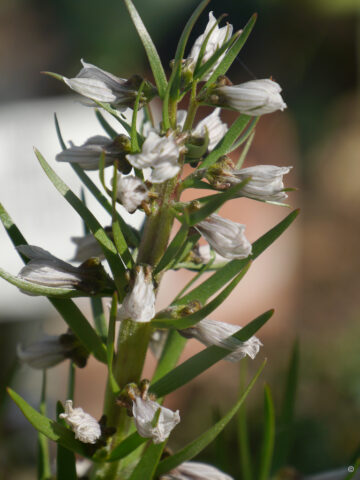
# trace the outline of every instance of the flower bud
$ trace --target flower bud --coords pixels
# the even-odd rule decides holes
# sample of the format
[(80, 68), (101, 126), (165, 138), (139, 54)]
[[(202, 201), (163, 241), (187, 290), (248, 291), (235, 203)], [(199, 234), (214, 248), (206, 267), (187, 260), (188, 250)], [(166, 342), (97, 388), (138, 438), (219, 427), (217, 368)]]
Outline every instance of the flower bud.
[(70, 264), (59, 259), (40, 247), (28, 245), (22, 245), (17, 247), (18, 251), (31, 260), (22, 268), (18, 275), (19, 278), (35, 284), (51, 287), (74, 289), (86, 292), (92, 294), (96, 293), (108, 287), (112, 286), (112, 282), (101, 265), (100, 261), (95, 258), (89, 259), (78, 267), (75, 267)]
[[(96, 66), (81, 60), (83, 67), (75, 78), (70, 79), (63, 77), (64, 82), (74, 91), (96, 102), (108, 103), (118, 110), (122, 111), (129, 107), (133, 107), (142, 79), (138, 76), (133, 76), (128, 80), (117, 77), (110, 73), (101, 69)], [(140, 100), (140, 106), (151, 100), (156, 94), (156, 89), (147, 81), (144, 86)]]
[(280, 94), (282, 90), (279, 84), (269, 79), (262, 79), (260, 80), (254, 80), (237, 85), (230, 86), (226, 85), (217, 87), (209, 91), (208, 97), (204, 102), (229, 108), (251, 116), (257, 116), (274, 112), (278, 110), (285, 110), (286, 104), (283, 100)]
[(161, 137), (156, 131), (150, 131), (142, 146), (142, 150), (140, 153), (132, 154), (128, 154), (126, 157), (132, 166), (139, 169), (152, 168), (152, 172), (150, 180), (153, 183), (161, 183), (173, 177), (179, 172), (180, 168), (178, 161), (181, 151), (181, 149), (176, 142), (173, 134)]
[(135, 322), (144, 323), (149, 322), (155, 315), (155, 296), (151, 273), (150, 269), (146, 269), (141, 266), (137, 266), (135, 271), (136, 276), (134, 284), (130, 292), (125, 297), (121, 306), (119, 307), (117, 315), (117, 320), (131, 319)]
[(213, 214), (206, 219), (198, 223), (195, 227), (205, 238), (214, 250), (220, 255), (230, 260), (247, 258), (251, 254), (252, 246), (244, 235), (245, 225), (240, 224), (223, 218), (215, 214)]
[(214, 467), (210, 465), (204, 463), (188, 461), (183, 463), (163, 476), (160, 477), (160, 480), (233, 480), (233, 478)]
[(242, 329), (239, 326), (222, 322), (209, 319), (205, 319), (193, 326), (179, 331), (181, 335), (187, 338), (195, 338), (206, 346), (210, 346), (214, 345), (231, 351), (232, 353), (226, 356), (225, 360), (232, 362), (237, 362), (247, 355), (251, 358), (254, 359), (259, 351), (262, 344), (258, 338), (253, 336), (245, 342), (241, 341), (231, 336)]
[(70, 147), (56, 155), (56, 160), (60, 162), (67, 162), (79, 165), (79, 166), (85, 170), (95, 170), (99, 169), (100, 160), (101, 154), (104, 154), (105, 162), (105, 167), (113, 164), (116, 159), (118, 162), (119, 170), (124, 173), (129, 173), (131, 168), (124, 155), (130, 151), (130, 139), (125, 135), (119, 135), (113, 140), (110, 139), (104, 136), (99, 135), (89, 138), (82, 146), (75, 146), (72, 142)]
[(75, 439), (77, 439), (84, 443), (88, 443), (93, 444), (100, 438), (101, 434), (101, 429), (99, 423), (89, 414), (83, 411), (81, 407), (75, 408), (72, 407), (73, 403), (72, 400), (66, 400), (65, 405), (65, 413), (60, 414), (59, 417), (65, 420), (69, 425), (75, 434)]
[(133, 213), (144, 201), (148, 200), (148, 190), (145, 184), (138, 178), (132, 175), (122, 176), (118, 179), (117, 188), (117, 199), (125, 208), (129, 213)]

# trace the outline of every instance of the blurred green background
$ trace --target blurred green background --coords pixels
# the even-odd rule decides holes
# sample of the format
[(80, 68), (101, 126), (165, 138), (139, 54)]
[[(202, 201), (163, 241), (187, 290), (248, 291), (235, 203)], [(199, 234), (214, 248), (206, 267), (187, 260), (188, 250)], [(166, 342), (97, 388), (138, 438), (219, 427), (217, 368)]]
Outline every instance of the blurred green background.
[[(360, 176), (360, 0), (277, 0), (249, 1), (213, 0), (208, 7), (218, 16), (225, 12), (236, 29), (242, 28), (253, 12), (258, 12), (259, 16), (255, 29), (229, 74), (234, 83), (271, 76), (282, 85), (288, 109), (281, 128), (291, 158), (297, 158), (295, 185), (301, 189), (292, 205), (303, 207), (297, 234), (301, 259), (294, 281), (292, 309), (286, 311), (291, 318), (288, 326), (276, 331), (266, 352), (270, 361), (265, 375), (274, 392), (276, 405), (280, 404), (282, 387), (293, 340), (300, 338), (300, 375), (294, 445), (289, 462), (300, 472), (308, 474), (350, 465), (352, 456), (359, 446), (360, 390), (360, 358), (359, 354), (360, 320), (359, 296), (360, 278), (359, 236)], [(145, 54), (124, 6), (119, 0), (52, 0), (2, 0), (0, 4), (0, 107), (25, 99), (64, 95), (64, 85), (39, 74), (41, 70), (58, 72), (71, 77), (80, 69), (80, 57), (122, 77), (135, 73), (150, 75)], [(156, 45), (165, 66), (172, 60), (183, 26), (198, 2), (191, 0), (135, 0), (135, 4)], [(186, 402), (192, 413), (182, 424), (179, 441), (191, 437), (186, 431), (195, 422), (200, 433), (204, 421), (198, 418), (196, 406), (201, 407), (199, 388), (206, 388), (205, 382), (188, 393)], [(5, 320), (0, 326), (5, 343), (0, 352), (3, 357), (0, 378), (4, 380), (12, 362), (9, 345), (16, 342), (16, 324)], [(261, 389), (248, 405), (251, 438), (256, 452), (261, 424)], [(272, 149), (271, 139), (262, 132), (260, 123), (257, 134), (261, 139), (253, 147), (261, 163), (277, 163), (276, 153), (268, 159), (261, 156)], [(235, 476), (237, 471), (229, 451), (215, 458), (219, 465)], [(208, 17), (204, 13), (193, 32), (190, 43), (203, 31)], [(224, 408), (229, 406), (235, 394), (230, 392), (221, 398)], [(4, 421), (2, 439), (11, 434), (12, 425)], [(0, 471), (9, 472), (7, 460), (0, 454)], [(234, 429), (224, 433), (227, 442), (234, 442)], [(214, 449), (206, 452), (204, 458), (214, 462)], [(24, 459), (31, 462), (31, 451)]]

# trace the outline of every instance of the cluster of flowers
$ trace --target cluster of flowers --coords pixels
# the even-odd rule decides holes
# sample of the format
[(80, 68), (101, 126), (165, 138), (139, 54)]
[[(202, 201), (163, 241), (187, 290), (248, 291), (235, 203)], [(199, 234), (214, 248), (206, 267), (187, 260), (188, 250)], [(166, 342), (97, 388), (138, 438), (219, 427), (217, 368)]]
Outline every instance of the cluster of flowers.
[[(144, 121), (140, 135), (143, 139), (140, 152), (132, 153), (130, 138), (123, 134), (111, 139), (101, 136), (90, 137), (82, 146), (71, 146), (57, 155), (57, 160), (76, 164), (85, 170), (98, 170), (101, 154), (106, 167), (112, 165), (117, 159), (120, 172), (117, 187), (117, 200), (131, 213), (151, 202), (154, 186), (180, 176), (183, 158), (190, 152), (192, 144), (204, 146), (201, 156), (214, 150), (229, 129), (221, 119), (221, 108), (228, 108), (250, 116), (258, 116), (286, 108), (279, 85), (271, 79), (254, 80), (234, 86), (226, 77), (215, 81), (198, 100), (199, 105), (211, 105), (216, 109), (193, 128), (187, 128), (187, 112), (178, 110), (174, 127), (163, 132), (162, 126)], [(93, 235), (73, 239), (78, 247), (74, 260), (82, 262), (80, 266), (76, 267), (55, 257), (47, 251), (35, 246), (22, 246), (18, 249), (29, 261), (18, 275), (22, 280), (41, 285), (82, 290), (93, 295), (113, 283), (95, 257), (101, 258), (102, 252)], [(140, 107), (149, 102), (156, 94), (156, 90), (150, 83), (136, 77), (125, 79), (119, 78), (91, 64), (82, 61), (83, 67), (75, 78), (61, 78), (71, 89), (85, 97), (91, 105), (109, 104), (111, 108), (121, 111), (134, 105), (135, 99), (139, 97)], [(207, 180), (210, 188), (224, 190), (245, 183), (236, 195), (265, 202), (280, 203), (286, 198), (282, 177), (292, 168), (264, 165), (237, 169), (226, 156), (208, 169), (197, 169), (197, 175)], [(162, 406), (144, 390), (140, 391), (135, 388), (128, 395), (129, 405), (138, 433), (156, 443), (164, 442), (180, 420), (179, 411), (174, 412)], [(197, 232), (205, 238), (211, 248), (224, 260), (244, 259), (251, 255), (252, 247), (245, 235), (245, 226), (224, 218), (214, 213), (194, 226)], [(233, 336), (241, 327), (205, 318), (192, 327), (178, 330), (185, 338), (195, 338), (206, 346), (215, 345), (230, 350), (226, 360), (235, 362), (247, 356), (254, 359), (262, 344), (255, 335), (243, 343)], [(134, 322), (147, 323), (155, 317), (155, 292), (152, 269), (147, 266), (137, 265), (134, 270), (128, 291), (117, 313), (118, 321), (130, 319)], [(191, 76), (197, 67), (203, 65), (232, 37), (233, 29), (230, 24), (220, 28), (211, 11), (206, 30), (196, 41), (183, 65), (183, 77)], [(59, 337), (52, 337), (19, 350), (19, 358), (36, 368), (47, 368), (72, 355), (75, 345), (60, 341)], [(101, 438), (101, 429), (98, 422), (80, 408), (73, 408), (72, 401), (68, 400), (62, 415), (80, 441), (93, 444)], [(210, 466), (193, 462), (186, 462), (161, 478), (174, 480), (199, 479), (230, 480), (229, 476)], [(227, 52), (224, 52), (201, 80), (207, 82)], [(199, 259), (205, 263), (209, 253), (202, 251)], [(202, 158), (192, 159), (190, 165), (199, 163)], [(130, 174), (133, 168), (143, 174)], [(206, 49), (201, 48), (206, 38)], [(138, 96), (140, 85), (142, 94)]]

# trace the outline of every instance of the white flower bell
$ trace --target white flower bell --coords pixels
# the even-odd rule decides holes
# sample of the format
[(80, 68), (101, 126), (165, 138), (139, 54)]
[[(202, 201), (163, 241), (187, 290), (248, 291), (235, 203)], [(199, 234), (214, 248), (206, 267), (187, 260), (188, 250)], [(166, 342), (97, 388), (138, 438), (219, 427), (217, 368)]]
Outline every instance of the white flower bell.
[(122, 176), (118, 179), (117, 188), (117, 198), (119, 201), (126, 209), (129, 213), (133, 213), (141, 204), (144, 200), (145, 202), (148, 198), (148, 190), (145, 184), (138, 178), (132, 175)]
[(210, 153), (224, 136), (228, 130), (228, 125), (221, 121), (220, 115), (221, 109), (217, 107), (213, 112), (198, 123), (196, 127), (192, 132), (192, 135), (196, 137), (205, 137), (207, 133), (209, 140), (208, 149)]
[(160, 480), (234, 480), (232, 477), (222, 472), (218, 469), (210, 465), (204, 463), (198, 462), (194, 462), (191, 461), (183, 463), (163, 476), (160, 477)]

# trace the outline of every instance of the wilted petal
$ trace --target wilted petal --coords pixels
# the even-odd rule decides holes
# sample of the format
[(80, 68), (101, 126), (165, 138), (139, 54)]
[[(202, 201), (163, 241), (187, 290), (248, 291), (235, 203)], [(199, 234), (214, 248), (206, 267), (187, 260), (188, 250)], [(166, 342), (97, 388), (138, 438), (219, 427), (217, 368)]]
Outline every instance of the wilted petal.
[(186, 329), (180, 330), (180, 333), (187, 338), (195, 338), (205, 345), (210, 346), (215, 345), (231, 351), (233, 352), (226, 356), (225, 360), (233, 362), (237, 362), (247, 355), (254, 360), (262, 344), (258, 338), (253, 336), (244, 343), (231, 336), (242, 329), (239, 326), (209, 319), (204, 319), (192, 327)]
[(160, 476), (160, 480), (233, 480), (233, 478), (226, 474), (222, 472), (218, 469), (210, 465), (204, 463), (196, 462), (184, 462), (164, 476)]
[(148, 190), (145, 184), (138, 178), (132, 175), (122, 176), (118, 179), (117, 188), (117, 198), (120, 203), (124, 206), (129, 213), (133, 213), (141, 204), (144, 200), (145, 202), (148, 198)]
[(200, 121), (196, 127), (192, 132), (193, 136), (205, 137), (207, 133), (209, 139), (208, 150), (212, 151), (218, 143), (224, 136), (228, 130), (228, 126), (221, 121), (220, 115), (221, 109), (217, 107), (211, 114)]
[(149, 322), (155, 315), (155, 294), (151, 274), (148, 270), (145, 274), (144, 267), (137, 267), (135, 283), (131, 291), (126, 295), (122, 304), (118, 309), (117, 320), (131, 319), (135, 322), (144, 323)]
[(251, 245), (244, 234), (245, 229), (245, 225), (240, 224), (223, 218), (215, 214), (213, 214), (206, 219), (200, 222), (195, 227), (205, 238), (214, 250), (222, 256), (228, 259), (240, 259), (247, 258), (251, 253), (252, 249)]
[(218, 104), (238, 111), (244, 114), (255, 116), (271, 113), (280, 110), (285, 110), (286, 104), (283, 100), (280, 94), (282, 90), (279, 84), (269, 79), (262, 79), (260, 80), (254, 80), (237, 85), (231, 86), (224, 86), (218, 87), (212, 92), (219, 96)]
[[(147, 438), (152, 438), (153, 442), (157, 444), (165, 441), (169, 436), (174, 427), (180, 422), (180, 418), (179, 411), (174, 412), (171, 410), (162, 406), (158, 403), (148, 398), (144, 399), (138, 396), (137, 395), (133, 401), (132, 413), (133, 413), (136, 428), (140, 436)], [(158, 415), (157, 423), (154, 426), (154, 419), (155, 415)]]
[(99, 423), (89, 414), (83, 411), (83, 409), (79, 407), (77, 408), (73, 408), (72, 405), (73, 404), (72, 400), (67, 400), (65, 403), (65, 413), (60, 414), (59, 417), (64, 419), (68, 423), (75, 434), (75, 438), (80, 440), (81, 442), (94, 444), (100, 438), (101, 434), (101, 429)]
[(143, 169), (151, 167), (152, 171), (151, 181), (154, 183), (160, 183), (173, 177), (179, 172), (180, 168), (178, 161), (181, 150), (177, 144), (173, 135), (165, 136), (161, 137), (157, 132), (151, 131), (143, 143), (141, 152), (136, 154), (128, 154), (126, 157), (132, 166), (136, 168)]

